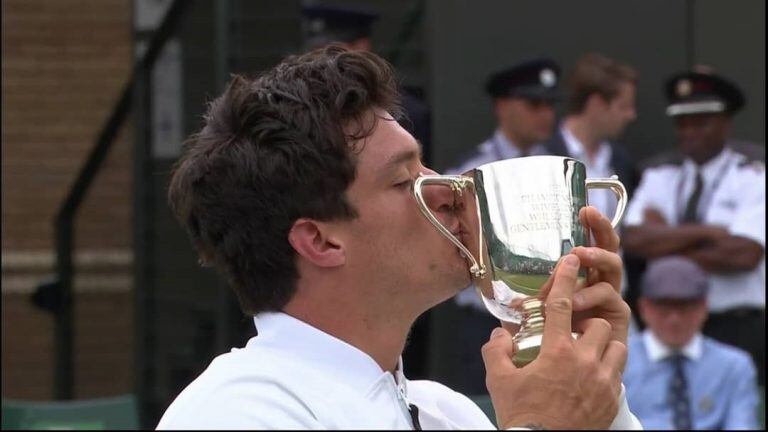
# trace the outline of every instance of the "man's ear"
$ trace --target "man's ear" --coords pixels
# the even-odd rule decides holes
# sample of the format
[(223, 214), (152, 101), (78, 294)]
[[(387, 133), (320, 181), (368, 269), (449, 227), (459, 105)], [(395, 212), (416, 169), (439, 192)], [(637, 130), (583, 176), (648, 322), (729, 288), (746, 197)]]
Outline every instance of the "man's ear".
[(609, 101), (605, 100), (599, 93), (595, 92), (590, 94), (587, 98), (586, 102), (584, 106), (584, 111), (595, 111), (600, 112), (606, 110), (609, 104)]
[(333, 267), (345, 264), (345, 252), (342, 244), (336, 237), (332, 235), (326, 224), (311, 219), (301, 218), (295, 221), (288, 234), (288, 239), (291, 245), (298, 254), (310, 262), (320, 267)]

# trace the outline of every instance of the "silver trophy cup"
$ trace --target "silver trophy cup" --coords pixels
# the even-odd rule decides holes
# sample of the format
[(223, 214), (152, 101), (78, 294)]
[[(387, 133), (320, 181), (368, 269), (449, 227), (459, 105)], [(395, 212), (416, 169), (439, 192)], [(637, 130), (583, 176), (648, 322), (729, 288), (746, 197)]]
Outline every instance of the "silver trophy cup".
[[(428, 175), (419, 177), (414, 184), (414, 193), (421, 212), (443, 235), (456, 245), (467, 260), (474, 285), (489, 312), (503, 321), (521, 325), (514, 338), (517, 346), (513, 361), (519, 366), (525, 365), (537, 356), (541, 343), (544, 320), (543, 300), (540, 296), (540, 289), (551, 275), (558, 260), (576, 246), (587, 246), (589, 242), (587, 229), (580, 223), (579, 212), (588, 202), (588, 189), (605, 188), (611, 190), (617, 198), (617, 208), (611, 224), (616, 227), (624, 213), (627, 195), (624, 186), (616, 177), (587, 179), (585, 164), (572, 158), (553, 156), (533, 156), (493, 162), (468, 171), (461, 175)], [(455, 194), (454, 213), (460, 220), (465, 234), (461, 242), (433, 214), (424, 200), (423, 188), (429, 185), (449, 186)], [(584, 269), (580, 278), (583, 284)]]

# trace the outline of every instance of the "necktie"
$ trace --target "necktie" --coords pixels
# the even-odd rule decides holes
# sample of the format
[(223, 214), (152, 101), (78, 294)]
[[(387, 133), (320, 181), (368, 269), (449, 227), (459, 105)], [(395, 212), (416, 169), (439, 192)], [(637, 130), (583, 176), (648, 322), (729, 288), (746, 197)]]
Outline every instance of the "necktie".
[(673, 424), (676, 430), (690, 430), (692, 426), (690, 412), (690, 405), (688, 395), (687, 383), (683, 372), (684, 356), (678, 354), (671, 357), (673, 370), (672, 379), (669, 390), (669, 402), (671, 406), (673, 415)]
[(697, 210), (703, 187), (703, 179), (699, 170), (697, 168), (694, 184), (694, 188), (687, 202), (681, 221), (683, 223), (693, 223), (698, 222)]
[(411, 416), (412, 423), (414, 427), (414, 430), (422, 430), (419, 419), (419, 411), (417, 406), (413, 404), (409, 404), (408, 406), (408, 410)]

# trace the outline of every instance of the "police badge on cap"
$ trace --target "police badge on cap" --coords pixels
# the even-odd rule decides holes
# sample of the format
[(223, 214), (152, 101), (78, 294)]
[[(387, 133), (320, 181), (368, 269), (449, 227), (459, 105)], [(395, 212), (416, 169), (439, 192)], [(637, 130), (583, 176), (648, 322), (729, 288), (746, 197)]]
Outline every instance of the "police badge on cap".
[(691, 71), (683, 72), (677, 74), (668, 79), (665, 86), (665, 95), (669, 102), (666, 112), (670, 116), (686, 115), (708, 113), (724, 113), (733, 114), (742, 108), (745, 103), (744, 95), (737, 85), (721, 76), (717, 75), (711, 68), (700, 66)]
[(558, 83), (560, 75), (560, 67), (552, 59), (541, 58), (523, 62), (511, 67), (498, 71), (490, 76), (486, 84), (486, 90), (489, 95), (496, 98), (507, 97), (521, 97), (531, 99), (551, 101), (559, 99)]
[(540, 81), (543, 86), (548, 87), (553, 87), (556, 83), (556, 78), (555, 74), (553, 70), (548, 68), (546, 68), (541, 71), (540, 76)]

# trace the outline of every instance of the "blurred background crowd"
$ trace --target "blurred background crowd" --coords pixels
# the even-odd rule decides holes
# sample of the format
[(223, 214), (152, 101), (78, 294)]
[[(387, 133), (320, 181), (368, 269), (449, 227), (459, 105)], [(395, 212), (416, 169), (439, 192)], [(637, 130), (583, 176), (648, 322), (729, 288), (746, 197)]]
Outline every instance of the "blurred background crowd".
[[(493, 160), (543, 154), (570, 156), (585, 162), (589, 178), (618, 175), (629, 191), (630, 203), (620, 232), (627, 271), (621, 289), (634, 313), (625, 379), (630, 407), (647, 428), (756, 428), (764, 418), (765, 352), (765, 2), (759, 0), (610, 1), (392, 0), (327, 1), (207, 0), (3, 0), (2, 9), (2, 387), (4, 428), (11, 405), (58, 400), (92, 400), (123, 396), (136, 413), (132, 425), (154, 426), (169, 402), (216, 356), (254, 335), (252, 321), (242, 315), (227, 284), (210, 269), (201, 268), (185, 234), (172, 217), (165, 200), (168, 175), (186, 137), (199, 129), (206, 102), (220, 92), (232, 73), (254, 75), (289, 55), (335, 42), (375, 52), (394, 64), (399, 76), (406, 116), (401, 122), (422, 144), (425, 163), (440, 172), (460, 173)], [(496, 324), (469, 289), (418, 319), (403, 357), (408, 377), (435, 379), (471, 396), (485, 393), (480, 347)], [(616, 205), (611, 196), (594, 193), (589, 201), (610, 217)]]

